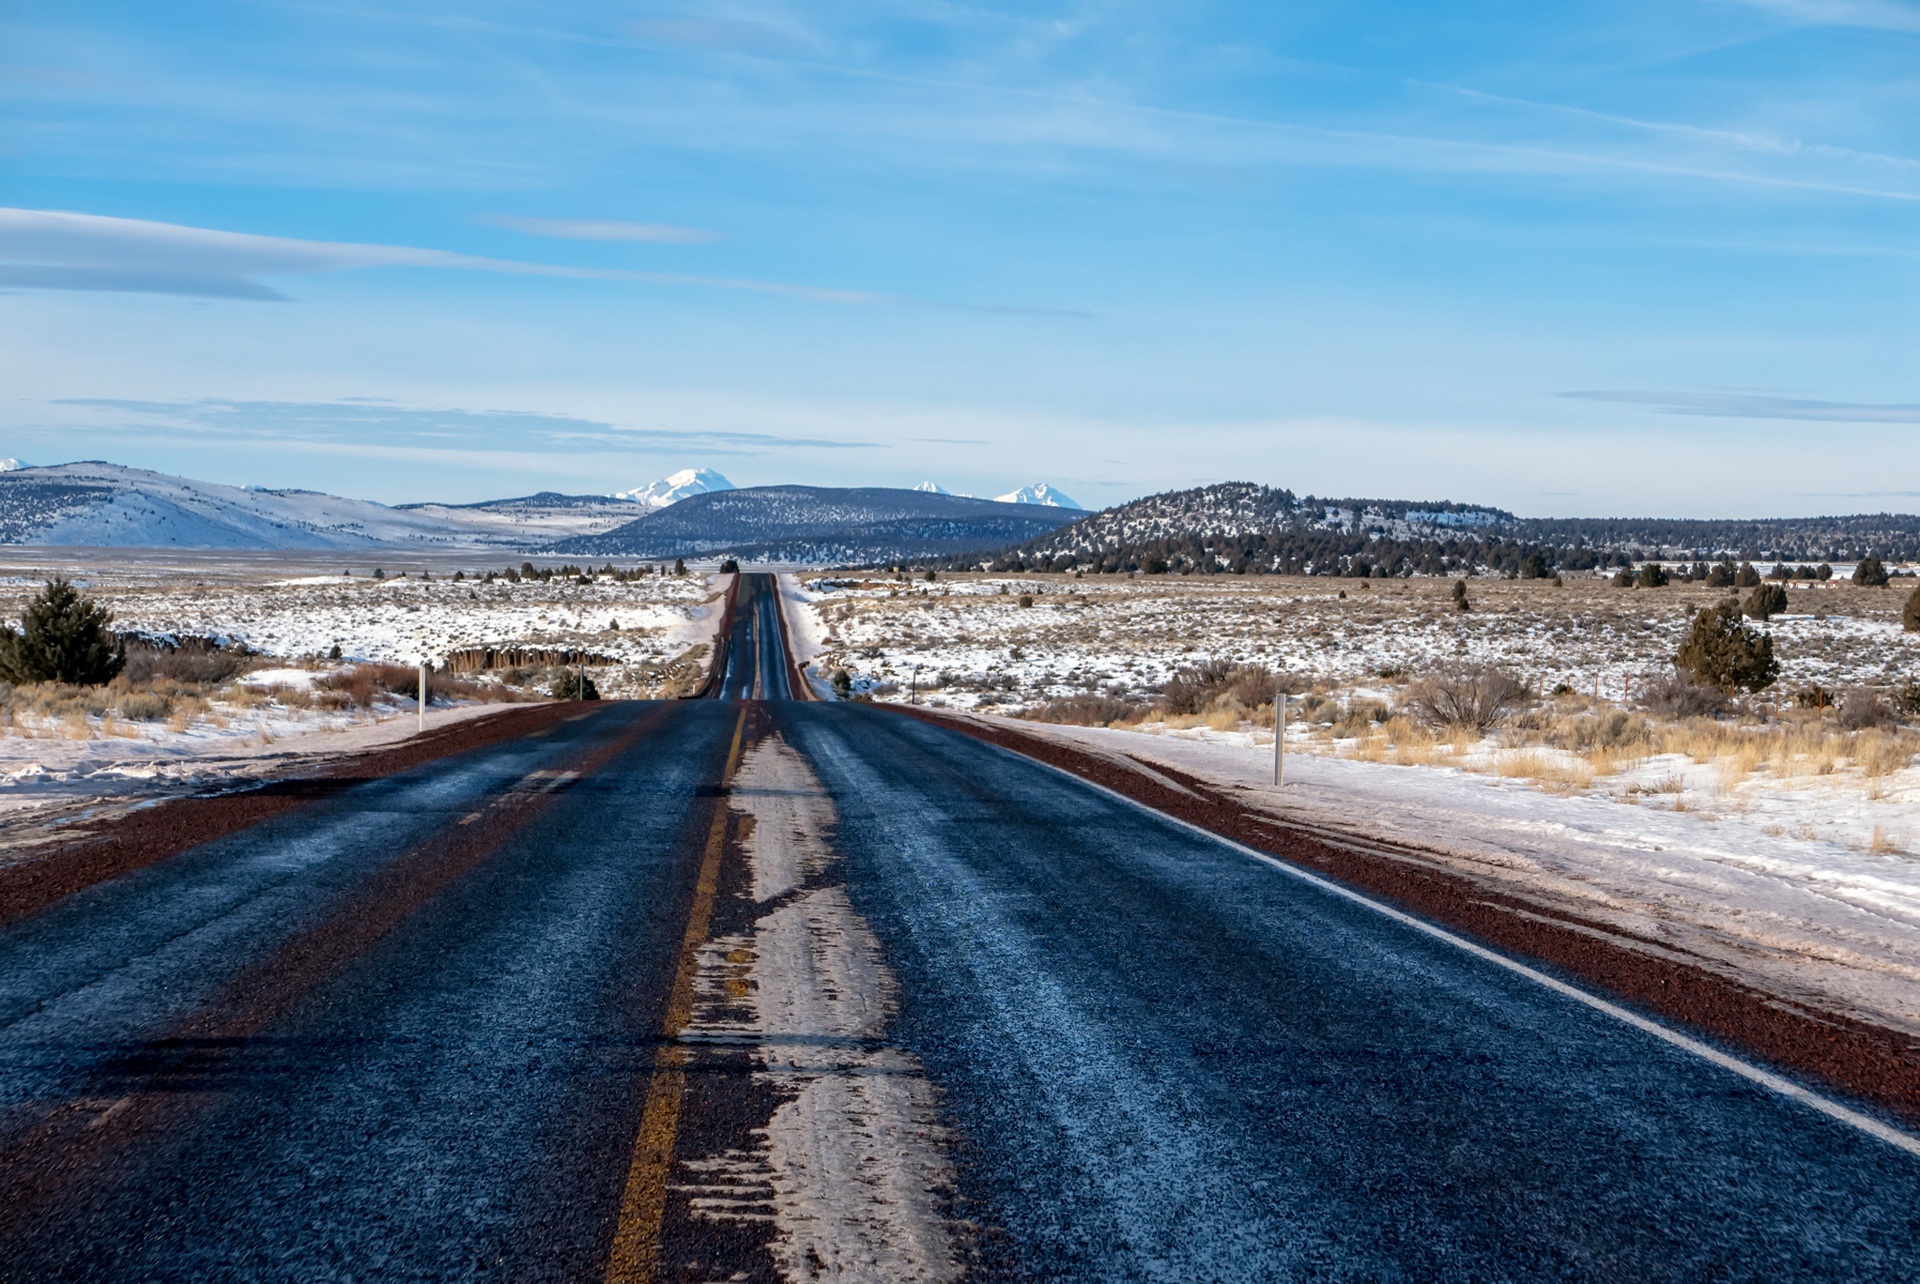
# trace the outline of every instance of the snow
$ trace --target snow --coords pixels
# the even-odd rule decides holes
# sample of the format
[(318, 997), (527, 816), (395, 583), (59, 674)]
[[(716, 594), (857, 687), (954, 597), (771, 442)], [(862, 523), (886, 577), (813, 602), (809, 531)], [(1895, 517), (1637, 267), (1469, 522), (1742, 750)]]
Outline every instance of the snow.
[(995, 497), (996, 502), (1080, 509), (1081, 505), (1045, 482), (1038, 482)]
[[(1243, 800), (1283, 817), (1434, 851), (1436, 862), (1496, 888), (1704, 959), (1732, 975), (1763, 978), (1776, 992), (1920, 1035), (1920, 860), (1859, 849), (1838, 832), (1810, 840), (1780, 832), (1779, 820), (1795, 809), (1791, 797), (1745, 807), (1728, 802), (1705, 814), (1594, 796), (1560, 797), (1508, 780), (1448, 767), (1391, 765), (1289, 750), (1284, 788), (1271, 788), (1272, 735), (1262, 732), (1091, 729), (1020, 723), (1020, 730), (1154, 762), (1228, 786)], [(1890, 803), (1888, 809), (1920, 821), (1920, 795)], [(1648, 762), (1639, 771), (1650, 778), (1679, 764)], [(1307, 749), (1307, 739), (1290, 731), (1289, 745)]]
[(642, 487), (613, 493), (615, 498), (635, 502), (650, 511), (664, 508), (696, 494), (735, 489), (734, 484), (715, 470), (702, 468), (682, 470)]

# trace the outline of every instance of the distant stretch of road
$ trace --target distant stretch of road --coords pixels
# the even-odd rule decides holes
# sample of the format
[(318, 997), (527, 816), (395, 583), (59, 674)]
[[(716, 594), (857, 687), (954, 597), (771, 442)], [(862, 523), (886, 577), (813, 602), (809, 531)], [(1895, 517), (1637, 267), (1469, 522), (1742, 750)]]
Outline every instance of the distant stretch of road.
[(62, 899), (0, 929), (0, 1280), (800, 1279), (1321, 1280), (1911, 1280), (1920, 1275), (1920, 1147), (1779, 1091), (1491, 958), (1007, 751), (871, 706), (795, 699), (773, 579), (749, 574), (738, 588), (715, 699), (587, 704), (546, 731), (365, 783)]

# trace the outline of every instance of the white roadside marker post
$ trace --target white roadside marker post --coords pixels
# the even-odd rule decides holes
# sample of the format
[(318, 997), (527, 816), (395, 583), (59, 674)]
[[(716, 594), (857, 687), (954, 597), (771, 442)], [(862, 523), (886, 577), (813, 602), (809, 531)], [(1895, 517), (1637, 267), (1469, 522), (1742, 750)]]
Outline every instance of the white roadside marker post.
[(428, 694), (427, 685), (427, 661), (424, 655), (419, 659), (417, 701), (417, 731), (423, 734), (425, 727), (425, 714)]
[(1274, 718), (1275, 725), (1274, 732), (1273, 783), (1276, 788), (1283, 784), (1283, 745), (1285, 730), (1286, 693), (1276, 692)]

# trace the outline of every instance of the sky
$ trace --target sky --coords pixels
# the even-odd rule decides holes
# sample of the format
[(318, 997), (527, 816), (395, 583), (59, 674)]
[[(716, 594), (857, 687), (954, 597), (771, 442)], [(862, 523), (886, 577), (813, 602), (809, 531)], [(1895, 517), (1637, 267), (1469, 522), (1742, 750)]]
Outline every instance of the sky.
[(698, 5), (322, 0), (4, 0), (0, 18), (0, 453), (37, 464), (94, 458), (234, 484), (304, 487), (394, 503), (626, 489), (685, 467), (714, 467), (740, 484), (939, 485), (988, 495), (1044, 479), (1089, 507), (1217, 480), (1254, 480), (1313, 494), (1486, 502), (1526, 515), (1788, 516), (1920, 508), (1920, 0), (1179, 3), (709, 0)]

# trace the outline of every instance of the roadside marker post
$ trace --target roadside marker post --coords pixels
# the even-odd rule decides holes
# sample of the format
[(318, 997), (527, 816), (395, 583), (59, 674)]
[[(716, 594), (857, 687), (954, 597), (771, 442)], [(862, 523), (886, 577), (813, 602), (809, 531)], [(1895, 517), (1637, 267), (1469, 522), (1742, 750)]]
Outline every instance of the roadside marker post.
[(1277, 788), (1283, 784), (1283, 745), (1285, 730), (1287, 697), (1285, 692), (1277, 692), (1275, 697), (1274, 732), (1273, 785)]
[(419, 660), (417, 699), (417, 731), (423, 734), (425, 727), (425, 714), (428, 694), (427, 681), (427, 660), (424, 655)]

